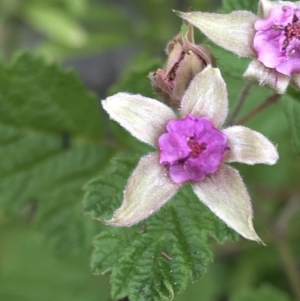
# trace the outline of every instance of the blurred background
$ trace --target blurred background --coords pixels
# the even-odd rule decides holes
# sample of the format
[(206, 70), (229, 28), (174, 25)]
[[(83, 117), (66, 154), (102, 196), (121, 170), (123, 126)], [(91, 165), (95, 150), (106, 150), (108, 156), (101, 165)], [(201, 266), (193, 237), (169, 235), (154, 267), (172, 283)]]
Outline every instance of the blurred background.
[(117, 0), (108, 1), (98, 0), (0, 0), (1, 26), (0, 31), (1, 45), (1, 59), (8, 60), (17, 51), (21, 49), (27, 49), (44, 56), (47, 60), (59, 62), (65, 66), (71, 66), (76, 68), (90, 89), (103, 96), (108, 86), (112, 84), (128, 62), (136, 56), (144, 52), (150, 55), (162, 54), (166, 44), (179, 30), (180, 20), (172, 13), (172, 9), (185, 10), (191, 8), (200, 10), (209, 10), (217, 7), (221, 1), (193, 0), (153, 0), (147, 1), (131, 0), (127, 1)]
[[(138, 64), (146, 64), (147, 58), (156, 59), (160, 62), (165, 59), (164, 50), (167, 42), (179, 32), (181, 22), (171, 9), (188, 10), (217, 11), (222, 1), (202, 0), (40, 0), (0, 0), (0, 57), (3, 62), (8, 63), (15, 54), (25, 49), (42, 56), (49, 62), (57, 62), (65, 68), (74, 68), (79, 74), (86, 86), (97, 95), (99, 99), (104, 98), (113, 84), (119, 81), (125, 80), (127, 71)], [(0, 301), (109, 301), (109, 276), (93, 277), (89, 268), (89, 260), (92, 247), (74, 252), (56, 252), (47, 244), (47, 240), (32, 221), (30, 217), (35, 206), (22, 210), (16, 217), (4, 218), (0, 208)], [(299, 214), (291, 220), (293, 230), (290, 236), (292, 249), (286, 249), (286, 245), (270, 243), (267, 248), (245, 241), (229, 244), (215, 249), (215, 261), (201, 281), (194, 285), (189, 284), (187, 291), (175, 300), (181, 301), (272, 300), (292, 300), (291, 280), (287, 268), (300, 264), (299, 225)], [(265, 212), (258, 212), (264, 222), (266, 212), (273, 216), (278, 216), (284, 205), (282, 200), (291, 199), (291, 203), (277, 221), (279, 229), (285, 218), (298, 206), (297, 180), (290, 182), (286, 178), (285, 189), (269, 190), (267, 186), (251, 185), (251, 177), (246, 166), (242, 171), (250, 184), (249, 188), (255, 196), (276, 201), (264, 205)], [(254, 171), (260, 175), (260, 179), (266, 179), (271, 174), (258, 167)], [(268, 238), (272, 233), (264, 233), (264, 226), (262, 222), (257, 228)], [(268, 123), (265, 132), (271, 132), (275, 123)], [(280, 134), (284, 138), (288, 130), (283, 125)], [(252, 293), (258, 289), (257, 297)], [(286, 158), (293, 152), (287, 151)], [(278, 183), (283, 179), (278, 175)], [(297, 195), (297, 199), (293, 200), (293, 195)], [(283, 122), (282, 115), (279, 121)]]

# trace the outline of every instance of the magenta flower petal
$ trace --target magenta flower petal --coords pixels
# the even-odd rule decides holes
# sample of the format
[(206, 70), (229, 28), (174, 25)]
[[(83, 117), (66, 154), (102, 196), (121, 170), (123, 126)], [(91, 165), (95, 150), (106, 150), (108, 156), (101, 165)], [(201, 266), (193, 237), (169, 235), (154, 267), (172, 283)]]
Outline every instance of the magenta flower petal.
[(269, 30), (268, 32), (262, 31), (256, 33), (254, 40), (254, 48), (257, 54), (258, 60), (262, 62), (266, 67), (271, 68), (275, 68), (287, 59), (285, 52), (281, 52), (281, 46), (286, 38), (283, 31), (275, 30)]
[(191, 115), (187, 115), (186, 118), (182, 119), (178, 119), (170, 120), (167, 125), (167, 131), (170, 133), (177, 133), (183, 136), (187, 137), (191, 137), (195, 136), (196, 133), (199, 133), (203, 131), (205, 124), (204, 117), (201, 122), (199, 122), (199, 118), (196, 118)]
[(163, 134), (158, 141), (160, 152), (160, 162), (166, 165), (169, 169), (171, 179), (176, 183), (183, 183), (189, 181), (195, 182), (200, 181), (208, 174), (215, 173), (223, 159), (225, 151), (229, 149), (226, 144), (227, 140), (227, 136), (213, 126), (213, 125), (209, 118), (204, 117), (200, 118), (189, 115), (185, 118), (180, 120), (171, 120), (167, 125), (167, 129), (168, 133)]
[(284, 7), (286, 8), (284, 10), (282, 6), (277, 6), (273, 8), (267, 18), (263, 19), (260, 19), (255, 22), (255, 28), (257, 31), (261, 31), (268, 30), (273, 26), (287, 26), (288, 24), (293, 22), (294, 10), (297, 6), (295, 5), (291, 5), (289, 2), (289, 5)]
[(192, 164), (191, 160), (190, 160), (185, 164), (179, 163), (172, 165), (169, 167), (169, 171), (170, 177), (173, 182), (178, 184), (188, 182), (195, 182), (200, 181), (204, 179), (206, 175), (203, 170), (202, 166), (197, 164)]
[(190, 149), (188, 146), (187, 141), (183, 135), (176, 133), (166, 133), (159, 137), (158, 144), (160, 151), (160, 158), (159, 163), (161, 164), (166, 163), (173, 164), (179, 160), (188, 157), (189, 153), (190, 153)]
[(297, 18), (300, 19), (300, 13), (299, 6), (300, 2), (298, 0), (297, 5), (295, 3), (295, 7), (299, 9), (296, 9), (294, 12)]
[(291, 75), (291, 74), (300, 72), (300, 44), (299, 40), (292, 40), (287, 48), (287, 52), (290, 53), (288, 60), (285, 61), (276, 67), (276, 70), (281, 73), (287, 75)]
[(257, 20), (255, 24), (255, 28), (257, 31), (254, 38), (254, 48), (257, 54), (257, 59), (269, 68), (275, 68), (279, 72), (285, 75), (289, 76), (300, 71), (300, 65), (299, 61), (300, 55), (300, 45), (299, 41), (300, 37), (300, 21), (298, 16), (300, 16), (299, 7), (289, 2), (288, 5), (279, 5), (272, 8), (267, 18)]

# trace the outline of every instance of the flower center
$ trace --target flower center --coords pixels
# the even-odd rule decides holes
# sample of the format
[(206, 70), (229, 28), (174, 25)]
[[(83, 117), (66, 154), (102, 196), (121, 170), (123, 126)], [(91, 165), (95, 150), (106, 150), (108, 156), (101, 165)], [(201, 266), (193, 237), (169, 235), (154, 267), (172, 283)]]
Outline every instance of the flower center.
[(285, 28), (285, 34), (287, 38), (288, 42), (289, 41), (293, 38), (299, 39), (300, 37), (300, 22), (297, 18), (297, 21), (291, 24), (288, 24)]
[[(275, 30), (279, 30), (284, 31), (284, 34), (286, 38), (283, 42), (282, 46), (282, 50), (284, 51), (292, 40), (293, 39), (300, 39), (300, 21), (296, 14), (297, 10), (298, 9), (294, 9), (292, 19), (290, 24), (289, 22), (287, 26), (279, 25), (272, 25), (271, 28)], [(289, 7), (285, 6), (281, 8), (283, 13), (285, 13), (288, 9), (292, 9)], [(292, 55), (296, 52), (293, 48), (288, 54)]]
[(193, 158), (195, 158), (199, 156), (206, 148), (206, 143), (203, 142), (199, 144), (199, 143), (192, 138), (187, 137), (187, 143), (191, 151), (189, 156)]
[(206, 175), (216, 172), (222, 161), (225, 153), (230, 148), (226, 145), (227, 141), (227, 136), (217, 129), (213, 125), (209, 118), (204, 117), (200, 118), (189, 115), (183, 119), (170, 120), (167, 126), (167, 132), (160, 136), (158, 142), (160, 153), (160, 158), (159, 163), (164, 165), (168, 168), (171, 179), (176, 183), (193, 182), (203, 180)]

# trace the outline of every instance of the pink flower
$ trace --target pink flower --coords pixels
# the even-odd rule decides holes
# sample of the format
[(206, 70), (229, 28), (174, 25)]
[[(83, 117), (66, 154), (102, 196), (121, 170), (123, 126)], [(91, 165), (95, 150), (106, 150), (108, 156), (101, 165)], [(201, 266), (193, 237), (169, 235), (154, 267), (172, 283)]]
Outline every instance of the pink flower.
[(250, 64), (243, 76), (268, 87), (280, 94), (284, 93), (290, 81), (299, 88), (300, 82), (300, 2), (295, 3), (284, 1), (280, 1), (272, 2), (268, 0), (260, 0), (258, 8), (258, 17), (250, 12), (244, 11), (237, 11), (226, 15), (197, 12), (183, 13), (179, 13), (180, 16), (191, 24), (200, 29), (207, 37), (220, 46), (242, 57), (247, 57), (251, 56), (255, 58)]
[(171, 180), (178, 184), (190, 181), (195, 182), (203, 180), (205, 176), (216, 172), (222, 161), (226, 150), (230, 150), (226, 144), (227, 140), (227, 136), (223, 133), (214, 127), (210, 119), (206, 117), (199, 118), (188, 114), (184, 119), (180, 119), (170, 120), (166, 125), (167, 132), (159, 137), (158, 142), (160, 153), (160, 158), (159, 163), (165, 165), (169, 170)]
[(300, 44), (299, 40), (300, 36), (300, 23), (299, 19), (300, 15), (300, 7), (291, 2), (290, 4), (274, 6), (271, 10), (266, 19), (260, 19), (255, 22), (255, 28), (256, 32), (254, 38), (254, 48), (257, 54), (257, 59), (269, 68), (274, 68), (279, 72), (285, 75), (290, 76), (295, 73), (300, 72)]
[(207, 45), (196, 45), (194, 39), (194, 32), (193, 27), (190, 25), (183, 25), (181, 30), (167, 45), (166, 50), (168, 58), (164, 69), (157, 69), (157, 71), (149, 73), (149, 77), (153, 89), (158, 96), (168, 105), (172, 108), (176, 110), (179, 108), (182, 97), (195, 75), (202, 71), (207, 65), (215, 66), (215, 59)]
[(102, 103), (103, 107), (111, 117), (138, 139), (159, 149), (159, 153), (152, 153), (142, 158), (130, 177), (125, 190), (123, 202), (120, 208), (116, 210), (107, 224), (118, 226), (130, 226), (150, 216), (175, 195), (185, 182), (190, 182), (196, 195), (205, 204), (221, 219), (229, 226), (246, 238), (259, 241), (252, 224), (252, 211), (250, 198), (246, 188), (237, 170), (224, 163), (239, 162), (250, 164), (263, 163), (272, 165), (277, 162), (278, 154), (273, 144), (261, 134), (243, 126), (233, 126), (225, 129), (221, 129), (228, 112), (228, 105), (226, 85), (220, 74), (219, 69), (209, 66), (195, 76), (182, 99), (180, 111), (181, 118), (177, 117), (174, 111), (159, 101), (139, 95), (133, 95), (126, 93), (119, 93), (107, 98)]

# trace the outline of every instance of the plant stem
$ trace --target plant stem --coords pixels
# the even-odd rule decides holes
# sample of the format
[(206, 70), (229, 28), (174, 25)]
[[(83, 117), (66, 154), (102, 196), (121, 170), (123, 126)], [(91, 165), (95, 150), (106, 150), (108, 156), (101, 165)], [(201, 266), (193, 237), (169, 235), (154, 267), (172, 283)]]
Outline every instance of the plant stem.
[(265, 109), (269, 106), (275, 103), (280, 99), (282, 95), (274, 93), (274, 94), (266, 98), (265, 101), (251, 111), (245, 116), (237, 121), (235, 124), (243, 124), (250, 120), (251, 119), (256, 115)]
[(243, 106), (245, 102), (250, 90), (253, 85), (252, 82), (248, 81), (244, 86), (243, 89), (240, 94), (235, 108), (232, 114), (228, 120), (228, 125), (230, 125), (234, 124), (236, 118)]

